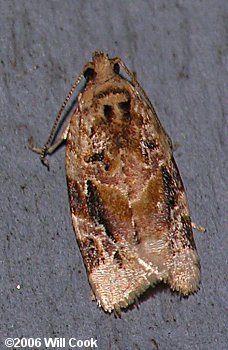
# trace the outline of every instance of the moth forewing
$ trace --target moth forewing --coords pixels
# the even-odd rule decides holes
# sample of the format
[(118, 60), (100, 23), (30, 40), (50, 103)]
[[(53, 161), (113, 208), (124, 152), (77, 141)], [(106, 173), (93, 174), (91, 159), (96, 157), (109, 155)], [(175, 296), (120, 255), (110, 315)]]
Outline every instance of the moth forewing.
[[(132, 303), (150, 286), (162, 281), (181, 294), (187, 295), (198, 290), (200, 276), (200, 266), (192, 232), (191, 220), (183, 184), (173, 157), (171, 140), (162, 127), (152, 104), (133, 74), (121, 59), (117, 58), (112, 59), (102, 52), (95, 52), (92, 61), (85, 66), (83, 73), (86, 79), (85, 87), (79, 95), (76, 109), (64, 134), (66, 141), (66, 173), (72, 221), (87, 272), (89, 281), (98, 304), (107, 312), (118, 312)], [(50, 150), (50, 144), (62, 110), (60, 110), (47, 143), (40, 151), (42, 160)], [(126, 70), (132, 83), (119, 74), (119, 66)], [(81, 74), (75, 85), (81, 79)], [(69, 94), (64, 103), (69, 100)]]

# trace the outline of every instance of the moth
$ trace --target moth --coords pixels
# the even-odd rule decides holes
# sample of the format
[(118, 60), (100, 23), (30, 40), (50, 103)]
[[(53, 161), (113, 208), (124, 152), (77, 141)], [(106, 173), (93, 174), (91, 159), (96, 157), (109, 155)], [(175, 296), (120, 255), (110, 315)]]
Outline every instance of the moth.
[[(66, 175), (73, 226), (87, 272), (89, 282), (98, 305), (108, 312), (118, 313), (132, 303), (149, 287), (162, 281), (169, 285), (171, 289), (185, 296), (198, 290), (200, 278), (200, 263), (193, 237), (191, 220), (184, 187), (177, 166), (173, 157), (173, 144), (162, 126), (151, 102), (133, 74), (119, 57), (111, 58), (103, 52), (97, 51), (93, 54), (92, 61), (86, 65), (67, 96), (58, 114), (46, 144), (43, 148), (36, 148), (30, 139), (30, 148), (41, 155), (41, 161), (48, 167), (46, 155), (53, 153), (62, 142), (66, 140)], [(84, 87), (78, 95), (76, 106), (69, 122), (59, 138), (52, 142), (64, 109), (71, 96), (84, 76), (85, 80)], [(120, 68), (127, 74), (129, 79), (120, 74)]]

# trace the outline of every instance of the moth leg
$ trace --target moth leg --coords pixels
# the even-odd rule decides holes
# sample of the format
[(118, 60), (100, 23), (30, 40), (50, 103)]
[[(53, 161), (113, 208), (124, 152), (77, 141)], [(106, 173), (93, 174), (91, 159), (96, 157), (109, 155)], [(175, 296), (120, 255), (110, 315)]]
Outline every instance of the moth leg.
[(202, 233), (206, 232), (206, 228), (202, 226), (192, 222), (191, 224), (192, 228), (197, 230), (198, 232), (202, 232)]
[(180, 146), (180, 144), (176, 142), (173, 142), (172, 140), (172, 150), (175, 152)]
[(61, 145), (67, 139), (69, 128), (69, 122), (63, 131), (60, 135), (58, 139), (51, 145), (47, 147), (38, 147), (34, 145), (33, 138), (31, 137), (29, 138), (28, 143), (28, 148), (35, 153), (40, 154), (41, 161), (48, 169), (49, 171), (49, 164), (46, 158), (45, 159), (45, 155), (50, 155), (54, 153)]
[[(54, 153), (57, 148), (65, 141), (67, 137), (67, 132), (65, 136), (65, 134), (61, 135), (55, 143), (47, 148), (46, 149), (45, 153), (50, 155), (50, 154)], [(28, 141), (28, 148), (35, 153), (40, 154), (42, 154), (43, 150), (43, 147), (38, 147), (34, 145), (34, 142), (32, 137), (30, 137)], [(68, 133), (68, 130), (67, 131)]]

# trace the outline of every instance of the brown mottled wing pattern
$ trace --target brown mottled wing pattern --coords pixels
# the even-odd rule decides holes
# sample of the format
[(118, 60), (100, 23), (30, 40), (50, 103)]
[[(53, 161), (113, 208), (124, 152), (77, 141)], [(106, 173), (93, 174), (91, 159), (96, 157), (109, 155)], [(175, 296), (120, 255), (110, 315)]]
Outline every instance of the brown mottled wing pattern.
[(116, 73), (110, 78), (95, 84), (93, 80), (88, 82), (83, 92), (79, 95), (77, 108), (70, 122), (66, 152), (66, 169), (70, 204), (74, 229), (83, 257), (92, 289), (98, 304), (106, 311), (118, 311), (131, 303), (150, 286), (160, 281), (170, 284), (171, 288), (185, 295), (197, 290), (200, 276), (200, 268), (192, 233), (190, 218), (183, 185), (172, 154), (171, 142), (148, 105), (131, 84)]

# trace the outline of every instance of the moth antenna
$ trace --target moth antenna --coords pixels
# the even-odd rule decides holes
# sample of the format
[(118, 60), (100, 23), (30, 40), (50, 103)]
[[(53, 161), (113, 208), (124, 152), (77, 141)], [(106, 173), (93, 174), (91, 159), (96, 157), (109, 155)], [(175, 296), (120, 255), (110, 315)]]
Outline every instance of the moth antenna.
[(48, 166), (47, 163), (48, 165), (46, 158), (47, 151), (52, 142), (58, 126), (59, 121), (66, 106), (75, 90), (83, 77), (83, 72), (81, 72), (81, 73), (72, 86), (63, 103), (57, 115), (48, 137), (47, 141), (43, 147), (41, 152), (40, 159), (43, 164), (47, 166)]

